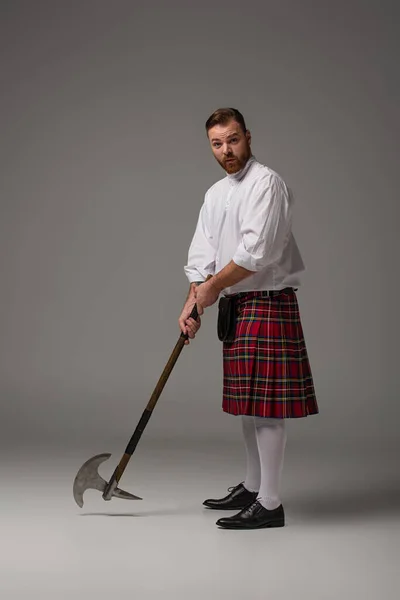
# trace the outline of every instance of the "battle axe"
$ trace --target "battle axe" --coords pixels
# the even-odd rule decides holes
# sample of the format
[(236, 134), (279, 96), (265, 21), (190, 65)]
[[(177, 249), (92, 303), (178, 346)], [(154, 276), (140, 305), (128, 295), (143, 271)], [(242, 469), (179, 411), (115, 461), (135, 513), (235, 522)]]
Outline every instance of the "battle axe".
[[(101, 463), (110, 458), (111, 454), (107, 453), (100, 454), (93, 457), (86, 461), (79, 470), (75, 478), (73, 486), (73, 495), (78, 506), (82, 508), (84, 492), (88, 489), (95, 489), (101, 492), (104, 500), (110, 500), (113, 496), (123, 499), (138, 500), (143, 499), (118, 488), (118, 484), (125, 469), (135, 449), (152, 414), (154, 408), (174, 366), (188, 338), (188, 334), (182, 332), (161, 375), (148, 403), (117, 467), (111, 477), (108, 483), (102, 478), (98, 472), (98, 468)], [(198, 315), (197, 306), (195, 304), (188, 318), (197, 319)], [(206, 281), (213, 276), (209, 275)]]

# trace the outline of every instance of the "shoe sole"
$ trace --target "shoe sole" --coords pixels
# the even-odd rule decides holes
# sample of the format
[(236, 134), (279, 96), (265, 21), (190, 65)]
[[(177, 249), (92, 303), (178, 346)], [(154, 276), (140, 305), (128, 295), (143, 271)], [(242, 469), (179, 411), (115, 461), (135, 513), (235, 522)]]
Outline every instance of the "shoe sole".
[(239, 511), (244, 509), (251, 505), (254, 501), (255, 500), (251, 500), (241, 505), (237, 505), (233, 506), (232, 505), (226, 506), (223, 505), (219, 506), (211, 506), (204, 503), (203, 502), (203, 507), (214, 510), (237, 510)]
[(204, 505), (203, 506), (208, 509), (211, 510), (236, 510), (240, 511), (250, 505), (247, 504), (245, 505), (244, 505), (233, 507), (215, 507)]
[(243, 530), (250, 530), (266, 528), (274, 528), (286, 526), (284, 521), (275, 521), (273, 522), (269, 522), (261, 525), (250, 527), (242, 526), (219, 524), (217, 522), (217, 526), (222, 529)]

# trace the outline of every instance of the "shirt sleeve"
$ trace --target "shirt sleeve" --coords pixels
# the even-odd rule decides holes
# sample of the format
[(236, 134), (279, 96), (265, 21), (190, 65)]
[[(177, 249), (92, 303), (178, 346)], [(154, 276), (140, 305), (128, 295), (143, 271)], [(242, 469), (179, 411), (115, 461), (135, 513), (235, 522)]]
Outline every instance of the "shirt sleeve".
[(258, 271), (274, 263), (281, 257), (291, 233), (292, 213), (292, 197), (290, 192), (283, 181), (277, 175), (272, 174), (261, 179), (254, 189), (249, 200), (247, 209), (241, 225), (241, 240), (232, 259), (238, 265), (252, 271)]
[(184, 270), (189, 282), (200, 281), (204, 281), (209, 274), (214, 275), (215, 271), (215, 262), (216, 252), (213, 238), (211, 232), (207, 203), (207, 194), (200, 210), (197, 225), (189, 249), (187, 263), (184, 267)]

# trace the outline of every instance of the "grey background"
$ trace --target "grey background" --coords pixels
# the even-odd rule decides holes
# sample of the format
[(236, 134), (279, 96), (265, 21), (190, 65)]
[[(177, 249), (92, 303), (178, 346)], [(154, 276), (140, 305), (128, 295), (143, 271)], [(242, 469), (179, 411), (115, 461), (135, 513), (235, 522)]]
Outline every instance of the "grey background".
[[(177, 320), (189, 286), (182, 270), (206, 188), (225, 174), (213, 158), (203, 129), (206, 118), (219, 106), (233, 106), (242, 111), (253, 136), (253, 152), (259, 160), (281, 173), (296, 196), (294, 231), (307, 268), (298, 296), (321, 415), (288, 424), (292, 447), (307, 445), (316, 451), (343, 443), (399, 449), (398, 326), (398, 146), (399, 132), (398, 11), (396, 2), (202, 2), (1, 2), (1, 184), (0, 242), (1, 310), (0, 361), (2, 446), (10, 451), (17, 446), (79, 448), (92, 442), (100, 452), (112, 440), (121, 448), (129, 439), (179, 335)], [(207, 310), (197, 339), (183, 351), (146, 430), (146, 438), (238, 440), (239, 421), (221, 412), (222, 359), (214, 306)]]
[[(397, 2), (281, 0), (260, 2), (24, 1), (0, 2), (0, 166), (0, 444), (2, 561), (0, 567), (0, 596), (6, 600), (134, 597), (141, 599), (287, 600), (295, 595), (313, 600), (399, 598), (400, 483), (399, 474), (398, 298), (399, 14)], [(216, 332), (216, 305), (206, 310), (198, 337), (181, 354), (120, 486), (144, 498), (142, 502), (104, 501), (98, 491), (87, 490), (83, 509), (78, 509), (72, 497), (73, 480), (83, 462), (100, 452), (112, 452), (99, 473), (109, 479), (179, 336), (177, 320), (189, 287), (183, 269), (205, 190), (224, 174), (212, 156), (203, 127), (208, 116), (221, 105), (240, 108), (252, 133), (254, 155), (281, 174), (295, 193), (294, 233), (307, 268), (298, 297), (321, 414), (289, 423), (281, 492), (289, 527), (253, 532), (224, 532), (215, 526), (217, 515), (202, 508), (203, 498), (224, 496), (228, 487), (244, 480), (245, 458), (239, 420), (221, 411), (222, 359)]]

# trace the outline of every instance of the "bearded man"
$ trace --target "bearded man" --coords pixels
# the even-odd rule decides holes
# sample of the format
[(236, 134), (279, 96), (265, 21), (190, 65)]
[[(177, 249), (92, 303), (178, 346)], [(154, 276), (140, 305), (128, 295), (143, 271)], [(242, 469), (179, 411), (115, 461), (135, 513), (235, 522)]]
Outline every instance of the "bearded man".
[[(302, 418), (319, 412), (302, 326), (296, 292), (300, 284), (300, 275), (305, 267), (292, 231), (293, 194), (280, 175), (257, 160), (251, 151), (251, 135), (240, 112), (233, 108), (220, 108), (206, 120), (206, 131), (213, 155), (225, 172), (225, 176), (207, 190), (190, 246), (184, 271), (190, 283), (189, 292), (179, 319), (180, 330), (188, 337), (185, 343), (194, 338), (201, 325), (200, 315), (220, 298), (218, 323), (226, 326), (229, 312), (230, 335), (219, 331), (223, 349), (223, 381), (222, 408), (226, 413), (240, 416), (246, 453), (246, 471), (244, 481), (228, 489), (229, 495), (218, 499), (206, 499), (203, 504), (209, 509), (240, 511), (232, 516), (220, 518), (216, 524), (226, 529), (249, 529), (285, 526), (285, 516), (280, 494), (280, 485), (287, 435), (285, 424), (287, 418)], [(195, 319), (188, 317), (196, 303), (199, 317)]]

